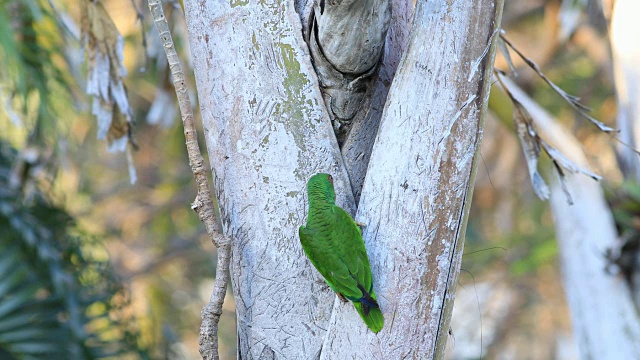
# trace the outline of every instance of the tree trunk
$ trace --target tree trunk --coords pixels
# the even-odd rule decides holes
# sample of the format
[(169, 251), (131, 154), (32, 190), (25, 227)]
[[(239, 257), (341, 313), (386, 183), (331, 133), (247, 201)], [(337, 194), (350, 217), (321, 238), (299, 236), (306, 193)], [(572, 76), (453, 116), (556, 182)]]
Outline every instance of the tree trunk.
[(375, 290), (385, 317), (385, 326), (380, 334), (375, 335), (362, 325), (350, 304), (336, 303), (336, 310), (323, 347), (322, 359), (368, 358), (385, 359), (416, 358), (442, 358), (446, 342), (463, 246), (466, 223), (473, 187), (477, 151), (481, 139), (494, 55), (492, 37), (499, 27), (502, 3), (491, 1), (454, 3), (420, 2), (417, 7), (407, 49), (391, 87), (367, 172), (356, 220), (365, 224), (364, 237), (371, 262)]
[(341, 158), (302, 36), (300, 21), (288, 1), (257, 2), (253, 1), (185, 1), (185, 9), (207, 146), (214, 177), (214, 189), (219, 202), (224, 233), (232, 237), (231, 279), (236, 302), (239, 358), (312, 358), (318, 353), (331, 313), (334, 295), (326, 286), (304, 255), (298, 239), (298, 228), (305, 220), (305, 183), (312, 174), (322, 171), (334, 174), (340, 206), (353, 210), (354, 202)]
[[(357, 219), (366, 222), (365, 239), (371, 261), (375, 285), (386, 321), (384, 330), (377, 336), (368, 331), (350, 304), (334, 303), (336, 299), (304, 255), (298, 240), (298, 227), (304, 223), (306, 211), (305, 182), (314, 172), (334, 173), (338, 204), (354, 215), (355, 205), (348, 177), (302, 33), (301, 23), (292, 1), (233, 0), (229, 2), (185, 0), (185, 9), (205, 134), (224, 230), (232, 239), (231, 279), (236, 300), (240, 358), (322, 358), (335, 359), (361, 357), (385, 358), (442, 356), (457, 278), (476, 161), (493, 62), (495, 31), (499, 26), (502, 1), (419, 3), (408, 48), (398, 76), (393, 82), (372, 154)], [(406, 2), (400, 14), (410, 14), (411, 6)]]
[[(551, 187), (551, 208), (554, 216), (557, 239), (559, 243), (562, 274), (573, 325), (574, 337), (582, 359), (640, 359), (640, 318), (632, 300), (632, 296), (623, 277), (606, 273), (607, 266), (606, 251), (616, 243), (617, 235), (610, 210), (606, 203), (599, 183), (581, 174), (566, 173), (566, 185), (574, 204), (570, 205), (560, 184), (556, 180)], [(553, 121), (551, 117), (508, 79), (505, 83), (513, 95), (529, 112), (541, 137), (561, 152), (566, 157), (579, 166), (586, 167), (587, 161), (578, 141)]]
[(620, 130), (620, 139), (629, 146), (619, 145), (617, 151), (619, 163), (625, 179), (640, 182), (640, 159), (634, 149), (640, 148), (640, 69), (638, 65), (640, 61), (640, 24), (637, 19), (637, 14), (640, 9), (640, 4), (635, 0), (616, 0), (611, 21), (610, 37), (613, 59), (613, 67), (618, 104), (617, 125)]
[(355, 117), (350, 131), (342, 147), (342, 154), (352, 187), (355, 199), (358, 205), (373, 146), (375, 141), (387, 96), (397, 68), (407, 46), (411, 21), (414, 11), (414, 0), (392, 0), (392, 16), (386, 39), (385, 48), (377, 76), (373, 80), (371, 89), (364, 100), (363, 108)]

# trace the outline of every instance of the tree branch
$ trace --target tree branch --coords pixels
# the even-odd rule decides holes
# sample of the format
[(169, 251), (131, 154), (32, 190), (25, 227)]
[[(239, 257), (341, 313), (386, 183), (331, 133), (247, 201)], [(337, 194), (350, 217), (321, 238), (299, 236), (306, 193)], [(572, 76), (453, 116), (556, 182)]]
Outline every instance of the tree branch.
[(197, 134), (194, 123), (191, 102), (188, 95), (185, 79), (179, 60), (162, 7), (161, 0), (149, 0), (148, 3), (157, 29), (167, 56), (168, 63), (174, 80), (174, 85), (182, 118), (189, 161), (197, 186), (197, 195), (191, 207), (198, 215), (201, 221), (205, 224), (206, 230), (215, 246), (219, 248), (221, 234), (216, 221), (214, 207), (204, 165), (204, 161), (197, 140)]
[(230, 242), (225, 242), (220, 244), (218, 251), (218, 260), (216, 268), (216, 279), (209, 303), (201, 310), (202, 322), (200, 330), (199, 343), (199, 351), (203, 359), (211, 360), (219, 360), (218, 343), (218, 325), (220, 317), (222, 313), (224, 299), (227, 290), (228, 276), (228, 270), (230, 258)]
[(216, 268), (216, 281), (209, 302), (202, 310), (202, 321), (199, 342), (200, 353), (204, 359), (219, 359), (218, 346), (218, 325), (226, 292), (230, 257), (230, 241), (228, 237), (224, 237), (216, 221), (214, 207), (204, 165), (204, 161), (197, 140), (197, 134), (194, 123), (192, 108), (185, 82), (185, 77), (178, 58), (160, 0), (149, 0), (148, 4), (164, 48), (174, 81), (174, 85), (182, 118), (189, 161), (197, 186), (197, 195), (192, 205), (192, 209), (197, 213), (213, 243), (218, 249), (218, 260)]

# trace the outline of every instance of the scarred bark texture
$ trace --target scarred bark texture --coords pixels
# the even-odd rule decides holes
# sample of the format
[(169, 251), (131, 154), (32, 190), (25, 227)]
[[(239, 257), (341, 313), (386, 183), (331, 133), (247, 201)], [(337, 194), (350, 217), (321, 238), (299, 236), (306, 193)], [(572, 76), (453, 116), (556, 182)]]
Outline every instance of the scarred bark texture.
[(418, 5), (405, 56), (393, 80), (367, 172), (356, 220), (365, 224), (364, 238), (371, 261), (375, 289), (385, 318), (385, 328), (377, 335), (367, 330), (350, 304), (337, 303), (322, 351), (321, 359), (373, 358), (378, 359), (437, 358), (443, 355), (460, 263), (464, 232), (470, 203), (478, 147), (480, 143), (493, 62), (495, 36), (499, 27), (502, 2), (487, 1), (446, 3), (422, 2)]
[(362, 106), (351, 122), (351, 127), (342, 145), (341, 149), (357, 205), (359, 201), (373, 146), (378, 130), (388, 92), (397, 69), (398, 65), (407, 45), (411, 20), (414, 12), (414, 0), (392, 0), (392, 15), (386, 39), (383, 55), (376, 75), (363, 101)]
[[(358, 219), (366, 223), (365, 235), (379, 298), (386, 317), (385, 329), (377, 337), (367, 331), (351, 305), (337, 304), (334, 310), (334, 296), (304, 256), (297, 235), (298, 226), (304, 223), (306, 206), (305, 183), (309, 176), (320, 171), (334, 174), (339, 205), (354, 214), (354, 201), (341, 155), (302, 34), (301, 22), (290, 1), (233, 0), (229, 2), (186, 0), (185, 7), (206, 139), (225, 233), (232, 237), (231, 279), (236, 299), (240, 358), (326, 359), (374, 358), (426, 358), (442, 356), (458, 271), (475, 167), (475, 155), (479, 144), (493, 58), (492, 34), (499, 25), (502, 2), (491, 0), (452, 3), (420, 2), (403, 63), (391, 87), (366, 180)], [(405, 2), (399, 21), (411, 14), (410, 2)]]
[(191, 1), (184, 2), (207, 146), (214, 176), (214, 189), (219, 202), (224, 232), (232, 238), (230, 273), (236, 302), (239, 357), (245, 359), (261, 358), (310, 359), (318, 355), (331, 313), (334, 296), (304, 255), (298, 239), (298, 227), (304, 223), (306, 211), (305, 182), (313, 174), (321, 171), (334, 174), (339, 204), (353, 213), (354, 203), (339, 151), (302, 35), (300, 20), (289, 1)]
[[(349, 124), (349, 129), (343, 129), (341, 149), (346, 169), (348, 173), (354, 196), (357, 204), (359, 200), (371, 153), (390, 86), (399, 63), (407, 44), (411, 20), (414, 12), (414, 0), (391, 0), (391, 16), (386, 34), (379, 65), (371, 75), (370, 83), (366, 84), (366, 91), (362, 96), (359, 107)], [(304, 26), (303, 31), (310, 47), (315, 46), (310, 41), (309, 37), (313, 23), (311, 15), (313, 11), (313, 0), (298, 0), (295, 5)], [(316, 69), (319, 64), (315, 64)]]

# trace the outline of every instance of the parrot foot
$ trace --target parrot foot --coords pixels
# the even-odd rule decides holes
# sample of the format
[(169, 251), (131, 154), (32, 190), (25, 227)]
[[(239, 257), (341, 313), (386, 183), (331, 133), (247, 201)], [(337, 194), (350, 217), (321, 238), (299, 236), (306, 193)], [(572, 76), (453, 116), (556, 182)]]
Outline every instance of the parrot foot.
[(344, 303), (348, 302), (348, 301), (341, 293), (337, 293), (338, 298)]

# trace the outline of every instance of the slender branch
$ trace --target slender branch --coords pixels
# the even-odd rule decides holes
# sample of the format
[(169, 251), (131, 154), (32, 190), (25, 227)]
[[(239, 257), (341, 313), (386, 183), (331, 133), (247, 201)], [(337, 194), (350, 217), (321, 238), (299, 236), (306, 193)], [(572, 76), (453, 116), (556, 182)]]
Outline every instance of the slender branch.
[(182, 118), (189, 161), (197, 186), (197, 195), (192, 205), (192, 209), (197, 212), (201, 221), (205, 224), (206, 230), (213, 243), (218, 249), (218, 260), (216, 268), (216, 279), (209, 303), (202, 309), (202, 321), (199, 340), (199, 349), (203, 359), (219, 360), (218, 343), (218, 326), (228, 282), (228, 271), (230, 259), (230, 238), (224, 236), (216, 221), (213, 202), (204, 165), (204, 161), (197, 141), (197, 134), (194, 123), (192, 108), (185, 82), (185, 78), (172, 39), (160, 0), (148, 0), (148, 4), (164, 48), (174, 81), (174, 85)]
[(200, 219), (205, 225), (207, 232), (215, 246), (219, 247), (221, 234), (216, 220), (212, 198), (204, 165), (204, 161), (197, 140), (197, 133), (195, 128), (191, 103), (188, 94), (184, 76), (177, 53), (175, 49), (169, 29), (160, 0), (148, 0), (150, 10), (167, 56), (168, 63), (174, 80), (174, 84), (182, 118), (189, 162), (197, 184), (197, 195), (192, 205), (192, 209), (198, 213)]
[(510, 48), (515, 51), (518, 56), (544, 81), (558, 94), (577, 112), (599, 128), (602, 131), (606, 133), (615, 133), (620, 131), (606, 125), (587, 113), (592, 110), (580, 102), (580, 98), (576, 96), (567, 93), (557, 85), (550, 80), (542, 71), (539, 65), (525, 55), (509, 41), (502, 32), (500, 35), (501, 40)]

